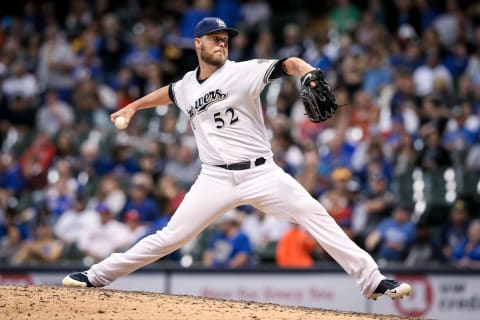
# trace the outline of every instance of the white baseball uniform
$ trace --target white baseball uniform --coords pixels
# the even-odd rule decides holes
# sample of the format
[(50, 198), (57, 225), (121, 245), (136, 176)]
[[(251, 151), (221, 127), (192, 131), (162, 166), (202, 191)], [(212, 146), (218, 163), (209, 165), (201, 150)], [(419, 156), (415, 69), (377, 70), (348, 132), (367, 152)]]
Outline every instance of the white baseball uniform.
[(371, 256), (351, 241), (321, 205), (294, 179), (274, 163), (264, 123), (259, 95), (267, 83), (277, 77), (281, 62), (277, 60), (251, 60), (237, 63), (228, 61), (202, 82), (197, 79), (197, 70), (186, 73), (183, 79), (170, 85), (170, 95), (178, 106), (189, 116), (202, 162), (202, 169), (196, 180), (166, 227), (143, 239), (126, 252), (113, 254), (103, 261), (92, 266), (87, 273), (91, 283), (96, 286), (103, 286), (154, 261), (180, 248), (225, 212), (239, 205), (249, 204), (267, 213), (288, 218), (303, 226), (358, 284), (364, 296), (368, 297), (385, 277), (379, 271), (377, 265)]

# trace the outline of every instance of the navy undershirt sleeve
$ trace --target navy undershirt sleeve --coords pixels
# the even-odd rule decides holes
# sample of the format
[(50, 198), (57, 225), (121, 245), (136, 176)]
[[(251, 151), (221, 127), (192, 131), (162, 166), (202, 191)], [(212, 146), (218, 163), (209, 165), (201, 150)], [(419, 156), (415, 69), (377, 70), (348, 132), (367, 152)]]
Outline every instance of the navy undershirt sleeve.
[(168, 93), (169, 97), (172, 102), (175, 102), (175, 99), (173, 89), (173, 84), (171, 83), (168, 88)]
[(281, 59), (276, 62), (273, 68), (274, 68), (270, 75), (268, 80), (270, 81), (271, 80), (277, 79), (284, 76), (288, 76), (288, 74), (283, 70), (282, 65), (285, 60), (289, 58), (283, 58), (285, 59)]

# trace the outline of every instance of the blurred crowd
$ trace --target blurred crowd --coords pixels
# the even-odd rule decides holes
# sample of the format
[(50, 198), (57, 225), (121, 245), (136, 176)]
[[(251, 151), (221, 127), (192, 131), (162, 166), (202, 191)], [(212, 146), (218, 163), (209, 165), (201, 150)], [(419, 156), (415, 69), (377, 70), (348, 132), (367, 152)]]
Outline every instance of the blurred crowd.
[[(139, 97), (176, 80), (197, 65), (192, 43), (194, 25), (205, 16), (218, 16), (242, 32), (230, 42), (230, 60), (282, 58), (296, 55), (322, 70), (336, 92), (341, 108), (329, 122), (314, 124), (307, 119), (299, 97), (299, 79), (290, 76), (273, 82), (261, 94), (264, 115), (276, 162), (321, 202), (346, 233), (360, 246), (373, 254), (382, 265), (423, 266), (433, 264), (480, 268), (480, 3), (458, 0), (419, 0), (365, 1), (331, 0), (312, 8), (305, 2), (250, 0), (181, 0), (151, 1), (76, 0), (70, 1), (21, 1), (17, 11), (0, 17), (0, 261), (1, 265), (82, 263), (88, 265), (128, 247), (166, 225), (199, 173), (200, 163), (188, 119), (175, 105), (155, 107), (138, 113), (126, 131), (117, 131), (108, 116)], [(275, 218), (275, 212), (263, 212), (244, 205), (227, 214), (204, 231), (196, 239), (164, 259), (183, 266), (240, 267), (270, 263), (282, 267), (308, 267), (333, 261), (307, 232), (294, 223)]]

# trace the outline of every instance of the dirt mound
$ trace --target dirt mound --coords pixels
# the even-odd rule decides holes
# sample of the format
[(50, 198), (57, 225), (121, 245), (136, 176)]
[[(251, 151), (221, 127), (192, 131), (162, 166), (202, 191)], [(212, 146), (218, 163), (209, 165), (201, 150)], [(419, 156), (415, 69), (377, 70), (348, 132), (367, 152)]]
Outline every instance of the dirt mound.
[(271, 304), (264, 304), (252, 302), (234, 301), (187, 296), (169, 295), (156, 293), (121, 291), (105, 289), (77, 289), (47, 286), (0, 286), (0, 318), (5, 320), (42, 319), (54, 320), (79, 319), (105, 319), (120, 320), (135, 319), (200, 320), (204, 319), (213, 320), (232, 320), (241, 319), (260, 320), (283, 319), (287, 320), (358, 319), (408, 319), (394, 316), (352, 313), (309, 308), (290, 307)]

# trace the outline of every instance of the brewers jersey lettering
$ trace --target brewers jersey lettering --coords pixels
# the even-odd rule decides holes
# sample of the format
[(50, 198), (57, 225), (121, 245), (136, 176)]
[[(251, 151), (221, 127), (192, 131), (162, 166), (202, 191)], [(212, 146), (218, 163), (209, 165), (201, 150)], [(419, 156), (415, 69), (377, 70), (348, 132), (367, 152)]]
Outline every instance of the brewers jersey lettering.
[(170, 91), (174, 101), (190, 119), (197, 144), (200, 159), (203, 163), (212, 165), (236, 163), (261, 157), (270, 158), (272, 154), (265, 127), (259, 95), (269, 81), (278, 60), (251, 60), (243, 62), (228, 61), (207, 79), (201, 82), (197, 78), (197, 70), (189, 72), (181, 80), (171, 85)]

